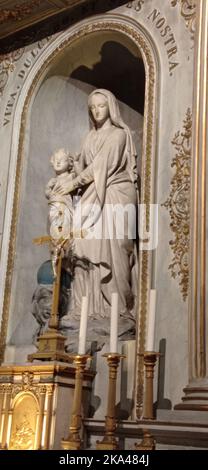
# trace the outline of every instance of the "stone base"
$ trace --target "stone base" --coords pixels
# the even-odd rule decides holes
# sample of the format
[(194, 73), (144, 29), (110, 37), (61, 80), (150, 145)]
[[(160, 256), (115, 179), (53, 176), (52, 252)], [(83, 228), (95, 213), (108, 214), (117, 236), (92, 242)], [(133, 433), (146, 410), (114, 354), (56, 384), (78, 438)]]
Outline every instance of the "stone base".
[[(146, 420), (132, 421), (121, 421), (118, 426), (116, 434), (120, 450), (150, 450), (154, 450), (153, 445), (155, 446), (155, 450), (177, 450), (208, 449), (208, 417), (207, 413), (198, 414), (198, 421), (197, 418), (197, 412), (173, 411), (164, 410), (166, 415), (161, 419), (153, 420), (150, 422)], [(84, 424), (85, 438), (88, 443), (88, 449), (93, 450), (97, 449), (97, 439), (102, 440), (105, 430), (105, 420), (84, 419)], [(144, 431), (151, 436), (151, 443), (143, 439), (145, 438)], [(182, 414), (184, 419), (176, 419)], [(200, 423), (200, 415), (203, 419)]]
[(174, 409), (177, 410), (183, 410), (204, 411), (208, 411), (208, 383), (207, 386), (200, 386), (200, 382), (198, 385), (185, 387), (183, 390), (184, 394), (182, 398), (182, 402), (176, 405), (175, 405)]

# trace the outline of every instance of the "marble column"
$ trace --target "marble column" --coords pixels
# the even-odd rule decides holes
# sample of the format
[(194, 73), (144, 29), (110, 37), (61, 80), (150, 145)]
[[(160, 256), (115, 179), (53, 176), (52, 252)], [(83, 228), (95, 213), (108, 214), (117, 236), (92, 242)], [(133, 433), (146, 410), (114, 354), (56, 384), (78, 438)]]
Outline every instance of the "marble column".
[(208, 4), (207, 0), (199, 0), (197, 3), (196, 22), (197, 20), (195, 51), (195, 84), (193, 102), (193, 139), (192, 156), (193, 160), (192, 171), (192, 193), (191, 216), (191, 244), (190, 275), (189, 313), (189, 382), (187, 386), (184, 390), (184, 395), (180, 404), (176, 405), (175, 409), (202, 410), (208, 410), (208, 318), (207, 273), (208, 217), (206, 195), (207, 197), (208, 175), (208, 87)]

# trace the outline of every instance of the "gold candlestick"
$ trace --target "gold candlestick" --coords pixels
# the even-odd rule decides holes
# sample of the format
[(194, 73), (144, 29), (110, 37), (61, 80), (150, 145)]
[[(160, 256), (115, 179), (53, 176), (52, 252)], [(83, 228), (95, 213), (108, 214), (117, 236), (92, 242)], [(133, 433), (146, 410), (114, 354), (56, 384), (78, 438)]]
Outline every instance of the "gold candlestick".
[(87, 355), (82, 355), (76, 354), (78, 355), (73, 356), (73, 361), (75, 365), (76, 369), (75, 380), (75, 385), (73, 403), (71, 418), (71, 421), (69, 429), (69, 434), (67, 438), (61, 441), (61, 445), (64, 450), (80, 450), (82, 447), (82, 441), (80, 435), (81, 426), (82, 422), (81, 409), (82, 391), (83, 379), (87, 361), (91, 356)]
[(115, 433), (117, 424), (115, 413), (116, 397), (116, 391), (117, 369), (120, 362), (120, 358), (121, 359), (126, 357), (117, 353), (107, 353), (102, 356), (107, 358), (107, 362), (109, 367), (109, 375), (108, 394), (107, 409), (107, 413), (105, 419), (105, 430), (104, 437), (102, 441), (97, 441), (96, 446), (96, 450), (114, 450), (118, 449), (118, 442), (115, 437)]
[[(161, 354), (157, 352), (151, 351), (146, 351), (146, 352), (138, 354), (144, 358), (145, 376), (145, 389), (144, 404), (143, 419), (148, 420), (154, 420), (153, 409), (153, 389), (154, 369), (157, 359)], [(154, 450), (156, 441), (149, 431), (147, 429), (143, 429), (143, 438), (140, 444), (135, 444), (136, 449), (141, 450)]]
[(155, 364), (156, 366), (157, 359), (160, 355), (160, 353), (147, 351), (142, 354), (140, 354), (144, 357), (145, 377), (145, 393), (144, 406), (143, 419), (150, 419), (150, 420), (154, 419), (153, 410), (153, 388), (154, 370)]
[(141, 443), (138, 443), (140, 444), (135, 443), (135, 448), (138, 450), (155, 450), (156, 446), (156, 441), (154, 437), (152, 435), (147, 429), (143, 429), (143, 437)]
[(37, 359), (40, 360), (58, 361), (71, 362), (71, 357), (65, 353), (65, 343), (66, 337), (61, 334), (58, 330), (59, 318), (59, 311), (58, 313), (60, 296), (61, 282), (62, 256), (62, 249), (70, 240), (62, 238), (58, 240), (54, 240), (49, 236), (44, 236), (33, 240), (34, 243), (38, 245), (42, 245), (45, 243), (50, 244), (56, 251), (55, 275), (53, 284), (53, 288), (52, 305), (51, 314), (49, 320), (48, 329), (42, 334), (38, 338), (38, 351), (32, 354), (28, 355), (28, 361), (32, 362), (32, 361)]
[(58, 314), (59, 305), (60, 289), (61, 277), (62, 259), (61, 252), (57, 257), (56, 277), (53, 284), (53, 288), (52, 305), (51, 314), (48, 325), (50, 330), (51, 329), (57, 330), (59, 321)]

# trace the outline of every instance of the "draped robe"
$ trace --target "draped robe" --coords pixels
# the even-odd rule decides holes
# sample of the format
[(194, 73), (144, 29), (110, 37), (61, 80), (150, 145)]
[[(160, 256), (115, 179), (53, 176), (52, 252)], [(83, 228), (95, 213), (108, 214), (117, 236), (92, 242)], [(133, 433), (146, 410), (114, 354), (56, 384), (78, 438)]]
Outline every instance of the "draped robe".
[[(131, 172), (128, 148), (128, 136), (126, 130), (112, 125), (104, 129), (90, 131), (84, 143), (79, 163), (79, 173), (78, 177), (79, 187), (83, 189), (82, 195), (76, 207), (74, 215), (74, 228), (80, 220), (79, 216), (82, 212), (81, 226), (84, 231), (84, 238), (75, 238), (74, 249), (76, 262), (72, 293), (72, 299), (68, 315), (65, 319), (65, 326), (69, 326), (75, 334), (80, 318), (82, 296), (89, 292), (88, 340), (102, 341), (101, 339), (110, 333), (111, 297), (113, 292), (118, 292), (119, 300), (119, 336), (124, 339), (131, 337), (135, 328), (136, 282), (136, 244), (131, 233), (135, 239), (136, 223), (136, 215), (137, 193), (131, 177)], [(115, 212), (119, 217), (112, 217), (113, 210), (119, 205), (119, 210)], [(129, 211), (129, 216), (124, 218), (125, 209)]]

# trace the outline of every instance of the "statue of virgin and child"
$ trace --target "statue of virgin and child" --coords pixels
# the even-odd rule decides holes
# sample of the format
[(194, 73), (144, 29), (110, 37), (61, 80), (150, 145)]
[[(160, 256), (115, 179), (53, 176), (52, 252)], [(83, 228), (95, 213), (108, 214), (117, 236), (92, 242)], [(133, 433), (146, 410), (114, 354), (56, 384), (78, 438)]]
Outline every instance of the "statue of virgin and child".
[[(63, 228), (66, 237), (67, 232), (74, 233), (73, 240), (73, 263), (69, 260), (71, 253), (65, 252), (65, 265), (67, 270), (67, 256), (70, 266), (72, 277), (67, 313), (60, 319), (60, 329), (68, 337), (67, 344), (67, 351), (76, 351), (80, 321), (82, 298), (87, 294), (89, 298), (88, 310), (87, 345), (89, 350), (91, 342), (95, 342), (98, 350), (109, 340), (112, 294), (117, 292), (119, 317), (118, 330), (118, 340), (134, 339), (135, 331), (137, 296), (137, 270), (136, 209), (138, 202), (136, 159), (136, 152), (131, 133), (129, 128), (122, 119), (116, 98), (110, 91), (103, 89), (96, 89), (89, 95), (88, 105), (91, 128), (84, 142), (80, 155), (75, 158), (65, 149), (58, 150), (52, 157), (52, 163), (56, 173), (56, 177), (51, 179), (46, 188), (46, 195), (49, 205), (49, 218), (50, 228)], [(81, 230), (84, 236), (75, 235)]]

